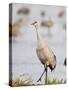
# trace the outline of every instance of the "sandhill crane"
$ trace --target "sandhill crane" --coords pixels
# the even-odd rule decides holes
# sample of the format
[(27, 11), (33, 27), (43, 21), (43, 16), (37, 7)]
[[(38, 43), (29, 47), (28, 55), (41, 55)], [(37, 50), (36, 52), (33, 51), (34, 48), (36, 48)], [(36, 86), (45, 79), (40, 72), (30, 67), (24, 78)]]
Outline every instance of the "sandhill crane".
[(46, 17), (45, 16), (45, 12), (43, 10), (41, 13), (42, 18)]
[(58, 15), (59, 18), (62, 18), (64, 16), (65, 12), (64, 10), (61, 10)]
[(51, 17), (49, 17), (49, 20), (43, 21), (41, 22), (41, 26), (44, 27), (48, 28), (48, 35), (51, 36), (50, 32), (50, 28), (54, 25), (54, 23), (51, 19)]
[(21, 19), (20, 19), (17, 21), (12, 25), (13, 24), (9, 24), (9, 35), (10, 37), (15, 36), (13, 37), (17, 36), (17, 33), (19, 29), (22, 25), (23, 24), (23, 20)]
[(28, 15), (30, 11), (29, 8), (25, 7), (23, 7), (18, 10), (18, 14)]
[(30, 19), (29, 15), (30, 13), (30, 8), (26, 7), (21, 7), (17, 12), (18, 15), (22, 15), (23, 21), (25, 24), (28, 24), (28, 22)]
[(44, 73), (46, 72), (46, 85), (47, 83), (47, 68), (49, 67), (52, 72), (55, 68), (56, 66), (56, 57), (52, 50), (50, 50), (52, 49), (48, 47), (46, 43), (45, 44), (40, 34), (37, 29), (38, 27), (38, 22), (36, 21), (34, 22), (30, 25), (33, 25), (35, 27), (37, 36), (37, 50), (36, 48), (37, 55), (39, 59), (43, 65), (44, 66), (44, 70), (42, 74), (38, 80), (37, 79), (37, 83), (39, 81), (41, 81), (41, 79)]
[(65, 10), (61, 10), (58, 14), (58, 15), (60, 22), (61, 25), (64, 30), (66, 30), (66, 21), (64, 19), (66, 16)]

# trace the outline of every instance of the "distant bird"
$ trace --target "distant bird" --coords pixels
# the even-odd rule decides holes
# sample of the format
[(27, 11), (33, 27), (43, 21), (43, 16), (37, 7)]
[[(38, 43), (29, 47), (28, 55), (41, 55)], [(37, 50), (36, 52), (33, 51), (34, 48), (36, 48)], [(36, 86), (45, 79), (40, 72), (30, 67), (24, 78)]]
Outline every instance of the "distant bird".
[(51, 48), (49, 48), (45, 42), (43, 40), (40, 34), (37, 29), (38, 29), (38, 22), (36, 21), (32, 23), (33, 24), (30, 24), (34, 26), (36, 30), (37, 40), (37, 50), (36, 48), (37, 55), (40, 61), (44, 67), (44, 70), (42, 74), (38, 80), (37, 79), (37, 83), (39, 81), (41, 81), (41, 79), (44, 73), (46, 72), (46, 85), (47, 83), (47, 68), (49, 67), (52, 72), (55, 68), (56, 66), (56, 57)]
[(30, 20), (29, 13), (30, 15), (30, 8), (26, 7), (22, 7), (18, 9), (17, 14), (22, 16), (23, 20), (23, 22), (27, 25)]
[(41, 13), (42, 18), (43, 17), (45, 17), (45, 12), (43, 10)]
[(23, 7), (19, 9), (17, 13), (19, 14), (28, 15), (30, 11), (29, 8), (25, 7)]
[(65, 15), (65, 10), (61, 10), (58, 14), (59, 19), (60, 17), (61, 22), (60, 23), (63, 29), (66, 31), (66, 23), (64, 19)]
[(67, 63), (66, 58), (65, 57), (64, 64), (66, 67)]
[(65, 12), (63, 11), (65, 10), (61, 10), (58, 15), (59, 18), (63, 17)]
[(54, 23), (51, 19), (50, 17), (49, 20), (43, 21), (41, 22), (41, 26), (44, 27), (48, 28), (48, 35), (51, 36), (50, 29), (54, 24)]
[(12, 25), (13, 24), (9, 24), (9, 35), (10, 37), (15, 36), (13, 37), (17, 36), (18, 32), (18, 31), (23, 24), (23, 20), (21, 19), (20, 19), (17, 21)]

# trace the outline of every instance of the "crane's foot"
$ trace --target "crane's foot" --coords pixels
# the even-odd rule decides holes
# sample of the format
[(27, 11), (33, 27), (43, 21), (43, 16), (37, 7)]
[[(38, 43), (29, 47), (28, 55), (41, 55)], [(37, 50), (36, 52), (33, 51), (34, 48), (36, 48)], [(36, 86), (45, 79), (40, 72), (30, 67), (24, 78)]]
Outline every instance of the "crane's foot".
[(37, 82), (41, 81), (41, 79), (40, 77), (37, 81)]

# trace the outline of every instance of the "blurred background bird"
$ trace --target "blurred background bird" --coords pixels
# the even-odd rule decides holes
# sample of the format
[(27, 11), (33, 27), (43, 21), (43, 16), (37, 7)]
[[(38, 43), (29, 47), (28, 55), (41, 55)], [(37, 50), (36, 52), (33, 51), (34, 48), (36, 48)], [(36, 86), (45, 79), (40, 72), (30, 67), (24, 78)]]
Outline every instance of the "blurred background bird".
[(64, 16), (65, 12), (64, 10), (61, 10), (58, 15), (59, 18), (62, 18)]
[(24, 20), (20, 19), (13, 24), (14, 25), (10, 24), (9, 25), (9, 36), (12, 37), (12, 36), (15, 37), (19, 34), (18, 33), (19, 29), (23, 26), (23, 21)]
[(28, 15), (30, 12), (29, 8), (25, 7), (23, 7), (19, 9), (17, 13), (20, 14)]
[(48, 32), (48, 36), (52, 36), (51, 31), (51, 29), (50, 29), (54, 24), (53, 20), (51, 18), (50, 16), (49, 19), (44, 21), (41, 21), (41, 26), (49, 29), (47, 30)]

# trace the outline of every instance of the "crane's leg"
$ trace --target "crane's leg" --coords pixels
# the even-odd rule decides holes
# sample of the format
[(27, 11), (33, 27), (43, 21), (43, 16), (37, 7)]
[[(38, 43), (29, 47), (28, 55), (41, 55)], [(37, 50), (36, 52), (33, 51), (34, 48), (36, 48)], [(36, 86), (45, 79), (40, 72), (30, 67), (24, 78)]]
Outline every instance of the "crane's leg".
[(45, 64), (44, 66), (44, 70), (42, 74), (38, 80), (37, 81), (37, 82), (41, 81), (41, 79), (44, 74), (46, 70)]
[(45, 75), (46, 79), (45, 77), (45, 82), (47, 85), (47, 70), (48, 72), (47, 68), (47, 64), (46, 67), (46, 77)]

